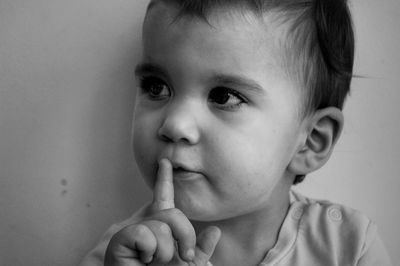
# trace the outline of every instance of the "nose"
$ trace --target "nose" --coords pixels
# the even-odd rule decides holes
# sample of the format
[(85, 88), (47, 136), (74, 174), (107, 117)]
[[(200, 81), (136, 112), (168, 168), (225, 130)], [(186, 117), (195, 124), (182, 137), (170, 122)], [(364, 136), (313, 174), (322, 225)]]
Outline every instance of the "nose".
[(158, 137), (164, 141), (176, 143), (180, 142), (185, 143), (191, 145), (197, 144), (200, 138), (200, 134), (198, 124), (196, 120), (196, 112), (195, 108), (189, 106), (189, 104), (186, 104), (178, 106), (176, 105), (172, 105), (166, 110), (164, 119), (158, 131)]

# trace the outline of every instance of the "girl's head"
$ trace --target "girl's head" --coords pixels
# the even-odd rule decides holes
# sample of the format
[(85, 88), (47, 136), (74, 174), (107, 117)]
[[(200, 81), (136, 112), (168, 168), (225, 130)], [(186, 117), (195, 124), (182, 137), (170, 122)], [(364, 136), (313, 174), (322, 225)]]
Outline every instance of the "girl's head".
[[(327, 159), (341, 129), (342, 117), (339, 109), (341, 105), (316, 96), (309, 98), (308, 93), (322, 82), (319, 76), (320, 67), (311, 62), (324, 63), (330, 78), (344, 73), (336, 71), (337, 61), (325, 63), (322, 48), (316, 52), (314, 35), (307, 30), (309, 12), (317, 7), (297, 4), (268, 2), (242, 1), (195, 1), (157, 0), (150, 3), (143, 29), (143, 57), (136, 69), (139, 86), (136, 101), (133, 128), (134, 136), (133, 141), (136, 160), (143, 176), (151, 187), (157, 172), (158, 160), (168, 157), (174, 168), (175, 201), (177, 205), (189, 218), (201, 220), (226, 219), (263, 209), (283, 209), (288, 200), (288, 191), (296, 178), (320, 167)], [(322, 81), (327, 87), (330, 79)]]
[[(213, 13), (223, 10), (234, 13), (245, 13), (249, 11), (260, 17), (267, 15), (273, 16), (276, 24), (282, 32), (277, 44), (282, 66), (287, 72), (288, 76), (302, 91), (302, 101), (299, 111), (301, 117), (311, 114), (316, 110), (331, 106), (342, 109), (346, 97), (350, 90), (350, 85), (352, 77), (354, 56), (354, 36), (351, 16), (346, 0), (203, 0), (154, 0), (150, 3), (149, 8), (154, 4), (161, 1), (169, 5), (173, 5), (179, 10), (174, 21), (184, 18), (197, 18), (209, 23), (209, 19)], [(295, 185), (304, 179), (304, 175), (300, 175), (294, 181)]]

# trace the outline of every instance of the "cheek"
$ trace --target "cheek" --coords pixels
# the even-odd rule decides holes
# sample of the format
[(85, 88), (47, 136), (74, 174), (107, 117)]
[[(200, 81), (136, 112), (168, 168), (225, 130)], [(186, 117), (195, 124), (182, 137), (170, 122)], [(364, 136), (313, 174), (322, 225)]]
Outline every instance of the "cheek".
[(268, 185), (270, 181), (272, 184), (275, 179), (282, 177), (287, 165), (290, 155), (287, 142), (283, 133), (277, 130), (263, 131), (258, 131), (246, 132), (240, 135), (230, 135), (215, 140), (208, 152), (209, 156), (209, 163), (221, 179), (217, 182), (226, 182), (230, 189), (243, 191), (243, 188), (250, 188), (257, 189), (257, 185)]

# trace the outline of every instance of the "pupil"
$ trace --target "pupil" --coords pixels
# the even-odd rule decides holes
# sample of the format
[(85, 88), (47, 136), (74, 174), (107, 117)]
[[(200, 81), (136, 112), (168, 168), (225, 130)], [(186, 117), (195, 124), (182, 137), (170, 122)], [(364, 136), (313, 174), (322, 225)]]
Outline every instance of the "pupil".
[(222, 104), (226, 103), (229, 99), (229, 94), (225, 92), (213, 92), (212, 95), (213, 100), (214, 98), (214, 102), (219, 103), (217, 104)]
[(154, 84), (151, 88), (151, 90), (152, 94), (157, 95), (161, 93), (163, 89), (163, 85), (159, 84)]

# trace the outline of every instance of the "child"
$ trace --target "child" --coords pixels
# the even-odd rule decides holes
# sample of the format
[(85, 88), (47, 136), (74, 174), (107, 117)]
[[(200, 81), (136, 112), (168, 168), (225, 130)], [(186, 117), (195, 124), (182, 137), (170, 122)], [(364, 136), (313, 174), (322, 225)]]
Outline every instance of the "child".
[(142, 175), (153, 191), (153, 202), (145, 206), (127, 220), (111, 227), (100, 244), (85, 258), (81, 265), (175, 265), (222, 265), (226, 266), (275, 265), (390, 265), (389, 259), (372, 222), (357, 211), (333, 203), (308, 199), (291, 191), (291, 186), (302, 181), (307, 174), (321, 167), (329, 158), (343, 127), (342, 105), (349, 90), (352, 75), (354, 43), (350, 14), (345, 0), (236, 0), (153, 0), (149, 5), (143, 27), (143, 57), (135, 72), (139, 83), (134, 114), (133, 143), (136, 161)]

